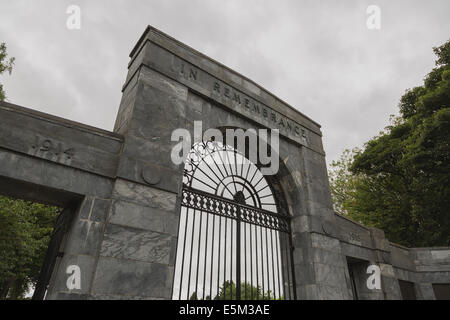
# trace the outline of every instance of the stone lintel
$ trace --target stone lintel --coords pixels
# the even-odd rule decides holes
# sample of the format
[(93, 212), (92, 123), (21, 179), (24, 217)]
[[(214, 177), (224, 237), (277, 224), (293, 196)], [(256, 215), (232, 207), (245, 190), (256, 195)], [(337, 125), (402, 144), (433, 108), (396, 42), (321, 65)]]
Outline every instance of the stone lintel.
[[(130, 69), (124, 89), (135, 73), (139, 71), (139, 66), (143, 64), (186, 85), (191, 89), (226, 106), (238, 111), (233, 102), (237, 102), (242, 110), (241, 114), (245, 116), (246, 111), (251, 117), (264, 124), (264, 118), (261, 122), (250, 113), (255, 108), (266, 109), (268, 114), (266, 123), (267, 127), (279, 128), (281, 134), (288, 129), (293, 133), (285, 135), (304, 145), (304, 139), (308, 140), (308, 134), (322, 135), (320, 125), (252, 81), (212, 59), (152, 27), (149, 26), (131, 53)], [(161, 55), (166, 55), (165, 63), (157, 62), (153, 59), (161, 59)], [(275, 113), (276, 121), (271, 121), (272, 113)]]

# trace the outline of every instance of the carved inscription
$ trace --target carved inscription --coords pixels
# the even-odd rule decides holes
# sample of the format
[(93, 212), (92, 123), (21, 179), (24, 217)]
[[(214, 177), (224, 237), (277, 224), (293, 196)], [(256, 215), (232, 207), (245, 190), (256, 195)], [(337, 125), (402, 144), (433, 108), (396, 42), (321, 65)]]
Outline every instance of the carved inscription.
[[(187, 72), (186, 74), (186, 78), (188, 78), (190, 80), (197, 80), (197, 78), (198, 70), (195, 69), (191, 67), (189, 67)], [(180, 73), (183, 75), (185, 75), (185, 64), (183, 63), (181, 64)]]
[(194, 83), (199, 87), (209, 86), (209, 96), (218, 101), (230, 106), (237, 111), (248, 115), (271, 128), (279, 129), (281, 134), (290, 135), (295, 137), (305, 143), (307, 143), (307, 130), (294, 121), (284, 116), (278, 112), (254, 99), (240, 91), (217, 79), (211, 75), (180, 59), (174, 58), (172, 65), (172, 71), (176, 72), (184, 79)]
[(350, 232), (348, 236), (349, 238), (349, 242), (352, 243), (360, 244), (361, 243), (361, 239), (359, 234), (358, 233)]
[(75, 149), (68, 146), (61, 142), (58, 142), (54, 140), (39, 136), (36, 136), (35, 143), (31, 147), (28, 153), (31, 155), (42, 158), (52, 161), (64, 164), (70, 165), (75, 155)]
[(228, 100), (233, 104), (241, 107), (243, 111), (259, 118), (269, 123), (271, 127), (275, 127), (284, 132), (287, 132), (303, 139), (306, 139), (306, 130), (302, 128), (297, 124), (292, 121), (253, 99), (234, 89), (219, 81), (214, 81), (212, 89), (214, 95), (220, 95), (222, 99)]

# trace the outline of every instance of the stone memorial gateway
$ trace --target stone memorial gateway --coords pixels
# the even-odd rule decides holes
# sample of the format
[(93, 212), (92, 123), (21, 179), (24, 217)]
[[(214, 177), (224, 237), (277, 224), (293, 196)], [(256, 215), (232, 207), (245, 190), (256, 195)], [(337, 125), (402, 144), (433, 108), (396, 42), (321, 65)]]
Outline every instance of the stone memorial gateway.
[[(450, 278), (450, 248), (406, 248), (389, 242), (381, 230), (366, 227), (335, 213), (332, 206), (320, 125), (243, 76), (153, 28), (148, 26), (132, 52), (114, 131), (109, 132), (4, 102), (0, 103), (0, 194), (65, 207), (58, 219), (34, 297), (41, 299), (188, 299), (194, 295), (198, 299), (208, 299), (220, 295), (220, 287), (232, 284), (229, 298), (251, 299), (254, 290), (243, 290), (245, 283), (276, 299), (435, 299), (448, 297)], [(193, 145), (193, 152), (201, 158), (187, 170), (184, 164), (176, 165), (171, 161), (172, 148), (177, 142), (171, 140), (171, 133), (178, 128), (193, 130), (194, 121), (202, 121), (203, 128), (279, 129), (279, 171), (273, 176), (261, 176), (258, 164), (253, 164), (227, 146), (222, 146), (231, 156), (244, 158), (235, 168), (217, 165), (211, 154), (216, 151), (206, 143)], [(367, 282), (378, 273), (366, 273), (372, 264), (379, 268), (379, 285), (370, 288)], [(79, 285), (68, 285), (74, 265), (79, 268)], [(218, 167), (200, 177), (201, 165)], [(194, 187), (194, 180), (206, 184), (211, 190)]]

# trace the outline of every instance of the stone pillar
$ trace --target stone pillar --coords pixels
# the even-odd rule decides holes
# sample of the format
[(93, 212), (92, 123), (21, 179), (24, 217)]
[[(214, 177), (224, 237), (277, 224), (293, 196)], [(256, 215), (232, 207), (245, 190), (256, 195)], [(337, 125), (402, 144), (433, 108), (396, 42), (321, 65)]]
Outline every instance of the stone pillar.
[(298, 192), (302, 194), (303, 206), (297, 205), (292, 221), (295, 273), (297, 285), (297, 299), (351, 299), (351, 294), (346, 277), (347, 269), (345, 259), (342, 255), (332, 204), (324, 154), (316, 152), (307, 148), (301, 148), (301, 177)]
[(389, 300), (401, 300), (402, 298), (398, 280), (395, 274), (392, 264), (392, 260), (390, 246), (388, 241), (385, 236), (384, 231), (376, 228), (370, 228), (376, 260), (375, 263), (380, 266), (381, 276), (381, 289), (383, 293), (384, 299)]
[(125, 138), (117, 172), (117, 178), (113, 189), (111, 209), (107, 219), (95, 277), (92, 288), (92, 297), (98, 299), (109, 298), (122, 299), (171, 299), (171, 295), (175, 261), (180, 206), (178, 196), (181, 190), (183, 164), (175, 165), (171, 160), (171, 151), (175, 142), (171, 142), (171, 133), (178, 128), (186, 128), (187, 122), (185, 116), (188, 91), (186, 87), (147, 67), (142, 61), (152, 61), (153, 54), (144, 43), (142, 50), (133, 53), (115, 127), (115, 132), (122, 134)]
[(176, 248), (176, 239), (178, 227), (178, 215), (175, 214), (177, 205), (176, 194), (134, 182), (118, 179), (115, 184), (111, 209), (105, 226), (105, 230), (100, 250), (97, 270), (92, 288), (92, 298), (97, 299), (171, 299), (171, 294)]

